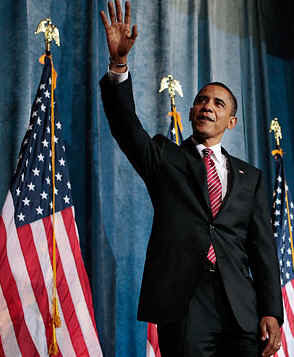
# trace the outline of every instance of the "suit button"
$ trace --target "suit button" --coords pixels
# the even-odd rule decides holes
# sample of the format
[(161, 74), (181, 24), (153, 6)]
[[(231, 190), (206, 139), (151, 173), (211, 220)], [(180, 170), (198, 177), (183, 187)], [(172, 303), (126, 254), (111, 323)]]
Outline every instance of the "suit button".
[(211, 224), (210, 223), (209, 228), (210, 232), (213, 232), (215, 229), (215, 227)]

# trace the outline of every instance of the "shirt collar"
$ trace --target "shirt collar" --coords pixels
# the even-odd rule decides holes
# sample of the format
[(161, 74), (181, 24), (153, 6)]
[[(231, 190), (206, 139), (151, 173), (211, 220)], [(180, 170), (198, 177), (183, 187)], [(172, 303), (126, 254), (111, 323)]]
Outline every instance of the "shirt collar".
[[(213, 152), (214, 158), (220, 163), (224, 162), (223, 161), (221, 149), (221, 143), (219, 143), (217, 144), (209, 147)], [(206, 148), (206, 146), (202, 144), (197, 144), (195, 141), (196, 147), (202, 159), (204, 157), (202, 150)]]

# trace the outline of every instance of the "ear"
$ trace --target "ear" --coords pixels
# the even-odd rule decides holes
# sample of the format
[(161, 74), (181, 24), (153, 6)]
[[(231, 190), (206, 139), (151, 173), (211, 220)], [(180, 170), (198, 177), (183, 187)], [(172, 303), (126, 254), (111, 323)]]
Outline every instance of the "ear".
[(236, 126), (237, 122), (237, 117), (235, 116), (231, 116), (229, 120), (227, 128), (231, 130)]
[(193, 109), (191, 106), (189, 113), (189, 121), (193, 120), (192, 119), (192, 115)]

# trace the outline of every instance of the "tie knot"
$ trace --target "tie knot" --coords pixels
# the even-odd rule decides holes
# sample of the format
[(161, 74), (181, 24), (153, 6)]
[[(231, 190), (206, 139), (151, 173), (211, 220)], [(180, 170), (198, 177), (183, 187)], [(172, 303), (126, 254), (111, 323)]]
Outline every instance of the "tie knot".
[(206, 148), (202, 150), (204, 157), (210, 158), (213, 153), (213, 150), (209, 149), (210, 148)]

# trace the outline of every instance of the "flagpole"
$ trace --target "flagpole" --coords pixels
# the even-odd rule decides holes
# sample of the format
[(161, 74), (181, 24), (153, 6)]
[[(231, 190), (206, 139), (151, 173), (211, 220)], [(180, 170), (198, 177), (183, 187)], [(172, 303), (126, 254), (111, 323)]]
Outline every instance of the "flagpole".
[(183, 131), (183, 128), (180, 115), (176, 110), (175, 99), (176, 92), (182, 97), (183, 97), (183, 93), (181, 85), (179, 81), (175, 80), (173, 76), (171, 75), (166, 76), (168, 77), (163, 77), (161, 81), (161, 86), (159, 90), (159, 94), (160, 93), (166, 89), (168, 89), (168, 91), (170, 98), (171, 106), (171, 110), (172, 111), (167, 114), (173, 118), (174, 120), (174, 124), (176, 140), (176, 144), (178, 145), (180, 144), (179, 135), (179, 131), (177, 130)]
[[(280, 146), (280, 141), (282, 138), (282, 130), (277, 118), (274, 118), (271, 123), (270, 129), (269, 132), (273, 132), (275, 139), (275, 144), (276, 148), (272, 151), (272, 155), (275, 157), (279, 155), (282, 159), (283, 157), (283, 151), (281, 147)], [(285, 195), (287, 214), (288, 224), (290, 239), (291, 250), (292, 260), (292, 266), (294, 272), (294, 250), (293, 237), (292, 230), (290, 213), (288, 197), (288, 186), (286, 180), (285, 174), (284, 173), (285, 181)], [(284, 166), (282, 166), (283, 174), (284, 172)]]
[(50, 356), (56, 356), (59, 351), (56, 336), (56, 328), (61, 327), (61, 321), (59, 313), (57, 295), (56, 261), (56, 243), (55, 220), (55, 193), (56, 189), (55, 184), (55, 139), (54, 96), (54, 91), (56, 87), (57, 74), (54, 68), (51, 52), (51, 42), (54, 40), (57, 46), (60, 46), (59, 30), (52, 22), (50, 18), (46, 18), (40, 22), (35, 32), (35, 34), (43, 32), (45, 40), (45, 55), (41, 56), (40, 62), (45, 65), (45, 57), (50, 58), (51, 68), (51, 155), (52, 189), (52, 239), (53, 243), (52, 262), (53, 273), (52, 310), (52, 341), (48, 352)]

